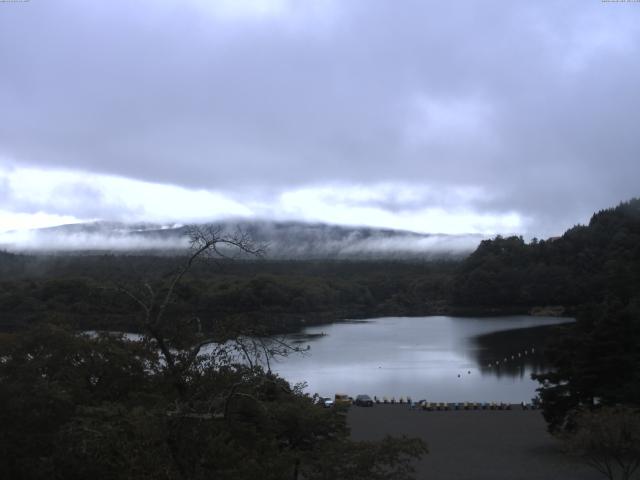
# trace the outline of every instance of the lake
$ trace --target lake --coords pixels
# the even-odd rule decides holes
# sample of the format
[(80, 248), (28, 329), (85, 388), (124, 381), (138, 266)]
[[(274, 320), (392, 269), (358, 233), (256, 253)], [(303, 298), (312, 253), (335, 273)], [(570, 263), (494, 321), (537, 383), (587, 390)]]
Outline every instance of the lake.
[(482, 318), (461, 318), (441, 316), (427, 317), (391, 317), (343, 322), (306, 328), (298, 334), (289, 336), (289, 341), (302, 346), (310, 345), (309, 351), (302, 355), (296, 354), (282, 359), (272, 364), (272, 369), (292, 383), (306, 381), (308, 386), (305, 391), (331, 397), (338, 391), (354, 396), (365, 393), (373, 397), (410, 396), (413, 400), (424, 399), (439, 402), (530, 402), (539, 384), (530, 378), (530, 374), (546, 369), (542, 357), (545, 342), (558, 324), (574, 321), (568, 318), (517, 316)]

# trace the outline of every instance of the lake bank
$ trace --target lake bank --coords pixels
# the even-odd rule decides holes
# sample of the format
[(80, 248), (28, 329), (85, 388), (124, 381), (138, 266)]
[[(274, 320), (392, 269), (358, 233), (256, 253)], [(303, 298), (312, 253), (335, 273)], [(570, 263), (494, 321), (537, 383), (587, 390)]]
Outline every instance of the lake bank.
[(478, 411), (443, 411), (429, 412), (411, 409), (406, 405), (377, 405), (372, 408), (351, 407), (347, 417), (353, 440), (379, 440), (386, 435), (418, 437), (428, 443), (429, 453), (416, 463), (416, 479), (445, 480), (596, 480), (602, 476), (574, 458), (564, 454), (558, 441), (548, 434), (540, 411), (515, 409), (503, 411), (482, 410)]

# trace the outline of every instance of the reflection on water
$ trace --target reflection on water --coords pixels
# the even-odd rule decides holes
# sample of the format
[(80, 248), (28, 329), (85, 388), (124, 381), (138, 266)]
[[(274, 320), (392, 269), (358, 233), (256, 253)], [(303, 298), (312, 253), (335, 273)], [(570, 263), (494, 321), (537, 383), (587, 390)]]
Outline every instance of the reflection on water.
[(571, 321), (566, 319), (522, 316), (483, 318), (457, 318), (440, 316), (415, 318), (399, 317), (372, 319), (366, 322), (346, 322), (308, 328), (290, 339), (294, 342), (310, 344), (310, 351), (303, 355), (293, 355), (271, 366), (291, 382), (307, 381), (309, 392), (329, 396), (336, 392), (344, 392), (354, 396), (361, 393), (387, 397), (411, 396), (414, 400), (426, 398), (432, 401), (458, 402), (463, 401), (500, 401), (511, 402), (530, 401), (538, 385), (530, 379), (530, 374), (544, 369), (542, 354), (546, 340), (556, 324)]
[(545, 363), (544, 352), (547, 341), (557, 329), (563, 327), (556, 325), (544, 325), (542, 326), (495, 332), (476, 336), (470, 340), (477, 348), (473, 350), (477, 364), (480, 366), (480, 370), (483, 375), (506, 376), (523, 378), (533, 373), (538, 373), (546, 370), (550, 367)]

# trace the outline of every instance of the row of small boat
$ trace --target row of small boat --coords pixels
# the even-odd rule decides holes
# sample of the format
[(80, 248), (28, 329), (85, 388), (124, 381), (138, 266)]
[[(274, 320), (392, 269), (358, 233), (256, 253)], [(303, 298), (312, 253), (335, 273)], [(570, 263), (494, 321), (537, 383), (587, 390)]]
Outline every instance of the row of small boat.
[[(417, 403), (414, 407), (422, 410), (431, 411), (465, 410), (510, 410), (515, 406), (511, 404), (503, 402), (464, 402), (456, 403), (430, 402), (423, 401)], [(525, 404), (523, 403), (519, 405), (523, 409), (532, 409), (535, 407), (530, 404)]]
[(539, 408), (536, 404), (528, 403), (513, 404), (502, 402), (460, 402), (456, 403), (448, 402), (430, 402), (423, 400), (413, 403), (410, 397), (399, 397), (396, 401), (395, 397), (388, 398), (386, 397), (379, 398), (374, 395), (374, 403), (379, 404), (409, 404), (413, 408), (429, 411), (464, 410), (511, 410), (515, 406), (525, 410), (533, 410)]
[(521, 352), (517, 352), (517, 353), (510, 356), (505, 357), (501, 360), (497, 360), (494, 362), (488, 364), (486, 368), (499, 367), (502, 362), (502, 364), (509, 363), (510, 361), (514, 361), (518, 359), (526, 356), (530, 354), (534, 354), (536, 348), (532, 347), (529, 349), (527, 349)]

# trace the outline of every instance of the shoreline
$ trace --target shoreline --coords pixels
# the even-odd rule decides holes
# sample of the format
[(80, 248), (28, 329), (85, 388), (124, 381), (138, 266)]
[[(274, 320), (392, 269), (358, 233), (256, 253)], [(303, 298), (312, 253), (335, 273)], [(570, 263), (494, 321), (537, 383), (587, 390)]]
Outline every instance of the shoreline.
[[(282, 335), (299, 333), (308, 327), (362, 320), (392, 317), (410, 317), (414, 318), (445, 316), (457, 318), (475, 317), (482, 318), (517, 316), (571, 318), (575, 317), (575, 307), (557, 306), (502, 306), (492, 307), (470, 306), (458, 306), (440, 303), (435, 305), (398, 308), (390, 308), (381, 304), (376, 306), (360, 307), (348, 306), (331, 310), (302, 312), (252, 310), (235, 312), (221, 312), (195, 311), (197, 316), (215, 321), (231, 315), (238, 315), (247, 323), (253, 325), (264, 325), (266, 335)], [(139, 333), (138, 312), (75, 313), (71, 312), (64, 312), (66, 323), (74, 328), (82, 330), (119, 330)], [(32, 312), (24, 313), (6, 312), (0, 324), (0, 332), (10, 333), (26, 329), (46, 316), (43, 312)], [(203, 330), (208, 331), (206, 321)]]

